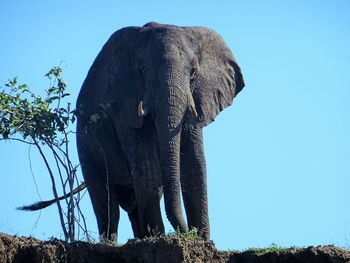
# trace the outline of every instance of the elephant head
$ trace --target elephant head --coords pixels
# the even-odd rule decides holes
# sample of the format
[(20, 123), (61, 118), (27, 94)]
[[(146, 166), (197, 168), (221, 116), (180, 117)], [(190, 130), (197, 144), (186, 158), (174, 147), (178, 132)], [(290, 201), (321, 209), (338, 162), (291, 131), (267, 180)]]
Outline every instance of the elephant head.
[(234, 97), (244, 88), (244, 81), (239, 67), (233, 55), (220, 36), (212, 30), (202, 27), (181, 27), (149, 23), (142, 27), (128, 27), (115, 32), (106, 43), (92, 65), (83, 86), (78, 99), (78, 110), (80, 114), (80, 121), (85, 120), (91, 122), (92, 117), (101, 109), (113, 119), (114, 125), (142, 128), (144, 118), (148, 115), (153, 119), (158, 134), (165, 204), (167, 216), (174, 228), (179, 227), (181, 231), (188, 231), (182, 215), (180, 200), (180, 136), (183, 127), (203, 127), (211, 123), (220, 112), (231, 104)]

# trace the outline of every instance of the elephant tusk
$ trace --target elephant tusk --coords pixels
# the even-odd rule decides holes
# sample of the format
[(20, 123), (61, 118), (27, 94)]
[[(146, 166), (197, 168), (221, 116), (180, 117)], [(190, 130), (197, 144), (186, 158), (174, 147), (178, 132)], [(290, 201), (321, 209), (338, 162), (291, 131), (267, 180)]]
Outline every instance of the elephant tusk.
[(195, 119), (198, 117), (198, 114), (194, 106), (195, 105), (190, 105), (190, 109), (192, 118)]
[(142, 117), (146, 115), (146, 114), (143, 108), (143, 101), (140, 101), (139, 105), (138, 106), (138, 116)]
[(191, 114), (191, 116), (194, 120), (195, 119), (198, 117), (198, 114), (195, 108), (195, 104), (191, 93), (190, 91), (188, 94), (188, 106), (190, 110)]

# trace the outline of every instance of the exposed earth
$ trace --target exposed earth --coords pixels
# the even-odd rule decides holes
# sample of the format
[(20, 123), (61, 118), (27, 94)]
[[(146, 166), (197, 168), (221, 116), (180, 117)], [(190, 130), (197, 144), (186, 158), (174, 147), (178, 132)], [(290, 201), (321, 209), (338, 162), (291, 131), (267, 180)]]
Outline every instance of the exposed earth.
[(164, 262), (168, 263), (177, 262), (212, 262), (216, 263), (227, 262), (233, 262), (237, 263), (244, 262), (286, 262), (290, 263), (299, 262), (350, 262), (350, 252), (333, 246), (323, 246), (303, 248), (277, 249), (263, 249), (249, 250), (244, 252), (226, 251), (218, 251), (212, 242), (206, 242), (199, 238), (189, 239), (177, 237), (165, 237), (149, 238), (141, 240), (134, 239), (129, 241), (124, 245), (120, 246), (79, 242), (68, 244), (62, 241), (55, 239), (48, 241), (43, 241), (33, 238), (18, 237), (0, 233), (0, 263), (24, 262), (28, 263), (47, 262), (87, 262), (104, 263), (113, 262)]

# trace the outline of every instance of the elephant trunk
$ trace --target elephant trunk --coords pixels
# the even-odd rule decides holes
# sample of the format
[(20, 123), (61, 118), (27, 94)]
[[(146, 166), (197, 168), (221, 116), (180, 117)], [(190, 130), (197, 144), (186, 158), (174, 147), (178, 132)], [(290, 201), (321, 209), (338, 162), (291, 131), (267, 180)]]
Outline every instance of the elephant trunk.
[(167, 110), (159, 110), (156, 118), (156, 122), (160, 144), (160, 152), (162, 167), (162, 173), (164, 196), (166, 214), (174, 229), (178, 229), (182, 232), (187, 232), (188, 228), (182, 213), (181, 199), (180, 195), (181, 191), (180, 174), (180, 145), (182, 124), (183, 118), (188, 106), (186, 94), (180, 89), (178, 85), (171, 85), (167, 85), (168, 97), (166, 104)]
[(170, 139), (161, 146), (161, 156), (165, 156), (162, 159), (162, 165), (163, 183), (164, 197), (166, 214), (168, 218), (174, 229), (178, 229), (182, 232), (187, 232), (188, 228), (186, 223), (183, 217), (181, 206), (180, 189), (180, 150), (179, 148), (181, 132), (179, 132)]

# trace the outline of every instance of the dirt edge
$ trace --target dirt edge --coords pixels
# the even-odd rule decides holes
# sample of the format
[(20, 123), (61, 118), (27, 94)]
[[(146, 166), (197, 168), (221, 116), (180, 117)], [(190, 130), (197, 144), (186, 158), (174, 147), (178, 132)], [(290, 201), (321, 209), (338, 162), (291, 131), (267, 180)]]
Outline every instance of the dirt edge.
[(83, 242), (76, 242), (72, 244), (68, 244), (60, 240), (54, 239), (47, 241), (41, 241), (35, 238), (19, 237), (6, 234), (0, 233), (0, 263), (17, 263), (24, 262), (28, 263), (47, 262), (66, 262), (76, 263), (85, 262), (87, 263), (92, 262), (96, 263), (103, 262), (119, 262), (123, 263), (136, 262), (141, 262), (145, 263), (152, 262), (165, 262), (169, 263), (176, 262), (211, 262), (215, 263), (230, 262), (240, 263), (267, 262), (275, 263), (280, 262), (292, 263), (297, 262), (350, 262), (350, 252), (333, 246), (321, 246), (304, 248), (300, 249), (292, 248), (287, 250), (262, 253), (257, 253), (254, 251), (238, 252), (228, 251), (218, 251), (212, 242), (206, 242), (201, 239), (197, 239), (189, 240), (184, 238), (172, 237), (165, 237), (149, 238), (141, 240), (131, 240), (124, 245), (118, 246), (103, 244), (95, 244)]

